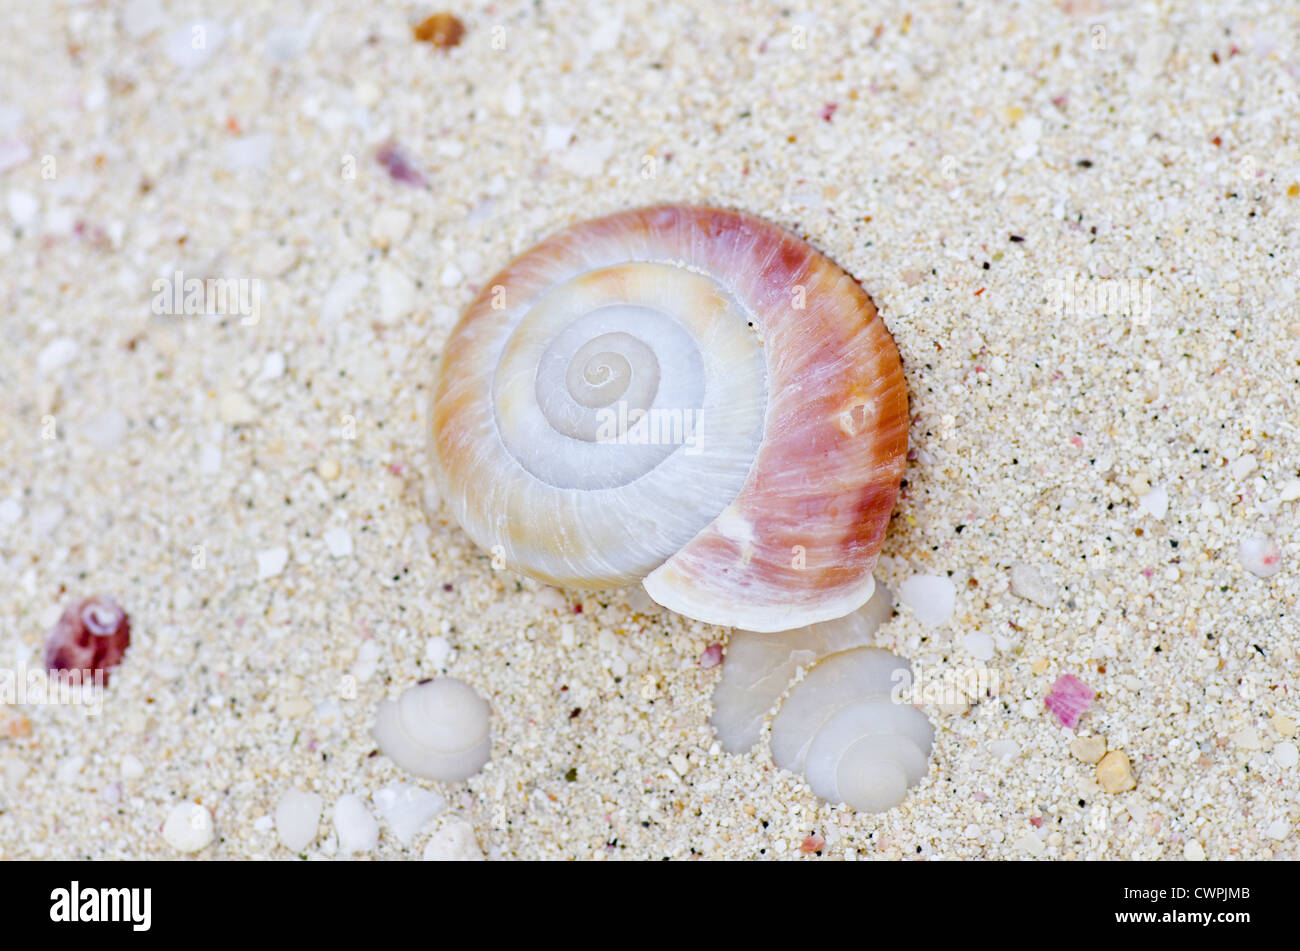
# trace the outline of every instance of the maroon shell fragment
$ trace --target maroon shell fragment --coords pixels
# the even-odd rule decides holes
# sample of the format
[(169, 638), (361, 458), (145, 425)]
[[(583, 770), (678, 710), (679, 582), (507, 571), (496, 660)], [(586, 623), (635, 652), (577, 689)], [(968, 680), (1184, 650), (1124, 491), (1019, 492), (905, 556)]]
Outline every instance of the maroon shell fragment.
[(128, 615), (113, 598), (103, 595), (96, 595), (68, 608), (46, 637), (44, 662), (48, 672), (81, 671), (83, 679), (93, 677), (96, 672), (103, 672), (106, 680), (108, 670), (120, 663), (130, 643), (130, 624)]

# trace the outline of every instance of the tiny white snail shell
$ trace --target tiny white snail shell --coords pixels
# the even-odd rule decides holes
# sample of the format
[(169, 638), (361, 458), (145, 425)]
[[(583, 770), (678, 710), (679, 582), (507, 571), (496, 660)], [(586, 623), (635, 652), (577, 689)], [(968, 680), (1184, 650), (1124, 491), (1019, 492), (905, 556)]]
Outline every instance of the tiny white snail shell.
[[(772, 722), (771, 749), (773, 760), (780, 767), (804, 774), (814, 792), (830, 802), (843, 802), (861, 811), (880, 812), (900, 803), (908, 788), (924, 778), (934, 729), (921, 711), (893, 699), (897, 688), (910, 686), (910, 668), (906, 661), (882, 650), (865, 646), (892, 609), (892, 599), (884, 586), (877, 586), (875, 595), (861, 610), (841, 619), (775, 635), (736, 631), (729, 640), (722, 678), (713, 695), (713, 724), (723, 748), (732, 753), (747, 750), (758, 740), (765, 715), (789, 685), (789, 693)], [(812, 665), (802, 680), (790, 683), (799, 667)]]
[(420, 777), (449, 781), (465, 779), (477, 772), (488, 760), (490, 752), (489, 705), (470, 685), (451, 677), (441, 677), (409, 687), (396, 701), (384, 700), (378, 706), (373, 735), (381, 750), (403, 769)]
[(553, 584), (577, 588), (614, 587), (640, 580), (655, 602), (694, 619), (761, 632), (786, 630), (847, 615), (872, 596), (872, 575), (899, 486), (906, 455), (907, 396), (897, 349), (869, 297), (850, 275), (796, 236), (751, 215), (705, 207), (667, 205), (624, 212), (570, 227), (524, 253), (486, 285), (456, 326), (441, 356), (431, 415), (433, 474), (458, 524), (494, 561)]

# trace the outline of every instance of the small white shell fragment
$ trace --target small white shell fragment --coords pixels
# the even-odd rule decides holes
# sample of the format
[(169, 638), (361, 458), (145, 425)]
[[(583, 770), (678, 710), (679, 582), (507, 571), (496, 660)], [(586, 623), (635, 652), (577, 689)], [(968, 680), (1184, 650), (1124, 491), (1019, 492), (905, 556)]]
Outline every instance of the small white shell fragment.
[(344, 316), (354, 298), (367, 285), (369, 278), (364, 272), (352, 271), (341, 275), (333, 282), (322, 300), (321, 307), (321, 323), (328, 325), (335, 324)]
[(255, 422), (258, 417), (257, 407), (241, 392), (237, 390), (226, 390), (219, 398), (218, 410), (221, 421), (228, 425), (246, 425)]
[(417, 776), (447, 781), (462, 780), (476, 773), (487, 761), (490, 754), (489, 705), (470, 685), (451, 677), (440, 677), (409, 688), (395, 701), (385, 700), (379, 704), (373, 734), (382, 751), (400, 767)]
[(1300, 498), (1300, 479), (1292, 479), (1283, 485), (1279, 497), (1281, 501), (1286, 502), (1294, 501)]
[(179, 851), (187, 853), (197, 852), (209, 844), (214, 838), (214, 824), (210, 811), (197, 803), (186, 801), (174, 805), (167, 815), (163, 827), (163, 837), (168, 844)]
[(1157, 520), (1164, 518), (1168, 511), (1169, 499), (1168, 492), (1164, 488), (1158, 487), (1143, 495), (1139, 500), (1140, 507)]
[(1282, 742), (1274, 746), (1272, 752), (1273, 759), (1280, 768), (1293, 768), (1300, 760), (1300, 752), (1295, 744), (1288, 742)]
[(257, 378), (261, 381), (268, 381), (277, 379), (285, 373), (286, 361), (283, 353), (279, 351), (270, 351), (265, 356)]
[(373, 799), (377, 810), (403, 846), (409, 846), (415, 837), (433, 817), (445, 810), (447, 802), (444, 796), (408, 783), (396, 783), (385, 787), (374, 794)]
[(411, 313), (415, 300), (416, 285), (407, 274), (392, 264), (385, 263), (378, 268), (376, 274), (380, 297), (380, 322), (386, 325), (394, 324)]
[(127, 418), (117, 407), (108, 407), (100, 412), (89, 421), (85, 427), (85, 435), (90, 444), (102, 452), (107, 452), (119, 447), (124, 440), (128, 426)]
[(79, 349), (78, 345), (75, 340), (66, 337), (56, 339), (45, 346), (37, 356), (37, 366), (40, 372), (46, 373), (59, 368), (72, 361)]
[(1254, 456), (1250, 454), (1246, 454), (1239, 457), (1232, 462), (1229, 467), (1229, 474), (1234, 480), (1239, 481), (1245, 478), (1253, 472), (1257, 467), (1257, 462)]
[(287, 564), (290, 553), (286, 547), (277, 547), (257, 552), (256, 558), (259, 580), (265, 580), (277, 576), (283, 571)]
[(1273, 539), (1263, 536), (1251, 536), (1241, 541), (1238, 547), (1238, 560), (1246, 570), (1261, 578), (1268, 578), (1277, 574), (1281, 568), (1281, 554), (1279, 548)]
[(1189, 839), (1184, 846), (1183, 854), (1185, 859), (1189, 861), (1202, 861), (1206, 858), (1204, 849), (1200, 842), (1195, 839)]
[(977, 631), (965, 635), (962, 640), (962, 645), (971, 656), (978, 660), (987, 661), (993, 658), (995, 650), (995, 644), (993, 638), (982, 632)]
[(443, 636), (433, 636), (427, 641), (425, 649), (425, 657), (436, 667), (440, 669), (446, 665), (451, 649), (450, 642)]
[(316, 837), (324, 802), (319, 794), (290, 788), (281, 797), (275, 811), (275, 827), (281, 843), (293, 852), (300, 852), (307, 848)]
[(407, 210), (390, 206), (380, 210), (371, 221), (370, 238), (372, 245), (382, 250), (402, 241), (406, 236), (412, 224), (412, 214)]
[(128, 780), (137, 779), (143, 776), (145, 771), (143, 764), (137, 757), (131, 754), (126, 754), (122, 759), (120, 763), (120, 772), (121, 778)]
[(548, 586), (542, 586), (534, 596), (538, 606), (545, 610), (558, 611), (568, 607), (568, 601), (564, 594), (556, 588)]
[(1036, 567), (1023, 563), (1017, 563), (1010, 568), (1010, 590), (1014, 595), (1043, 607), (1051, 607), (1059, 597), (1059, 588)]
[(945, 576), (935, 575), (917, 574), (904, 581), (899, 590), (899, 600), (911, 609), (919, 622), (924, 626), (931, 627), (945, 624), (951, 617), (955, 608), (955, 589), (950, 579)]
[(332, 557), (337, 558), (350, 556), (353, 552), (353, 545), (351, 537), (347, 530), (339, 526), (332, 526), (323, 532), (323, 539)]
[(270, 165), (274, 142), (270, 133), (259, 133), (235, 138), (226, 143), (223, 150), (224, 167), (231, 172), (263, 170)]
[(333, 808), (333, 821), (338, 837), (339, 850), (346, 854), (371, 851), (377, 844), (380, 830), (378, 822), (370, 812), (361, 798), (354, 794), (345, 794), (338, 799)]
[(421, 858), (425, 861), (482, 861), (484, 857), (475, 835), (472, 825), (467, 821), (458, 817), (451, 817), (435, 832), (426, 845)]
[(1273, 821), (1266, 830), (1266, 834), (1271, 838), (1277, 841), (1281, 841), (1287, 838), (1290, 833), (1290, 825), (1288, 821), (1282, 817)]

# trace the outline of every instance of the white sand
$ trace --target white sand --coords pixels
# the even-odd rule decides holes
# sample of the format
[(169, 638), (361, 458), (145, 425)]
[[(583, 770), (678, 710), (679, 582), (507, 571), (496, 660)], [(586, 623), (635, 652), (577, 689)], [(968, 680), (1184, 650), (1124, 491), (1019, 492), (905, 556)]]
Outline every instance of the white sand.
[[(292, 4), (170, 4), (153, 29), (150, 4), (4, 3), (0, 71), (0, 179), (0, 666), (36, 665), (45, 632), (70, 600), (99, 590), (114, 594), (133, 616), (134, 642), (97, 718), (49, 704), (0, 709), (0, 857), (177, 857), (162, 824), (184, 799), (210, 810), (216, 835), (197, 858), (288, 857), (271, 820), (287, 788), (319, 792), (325, 813), (308, 857), (337, 854), (334, 804), (406, 779), (367, 734), (378, 701), (443, 670), (475, 685), (493, 705), (493, 759), (466, 784), (418, 783), (448, 796), (449, 808), (406, 847), (384, 825), (370, 858), (418, 857), (436, 832), (439, 850), (462, 850), (466, 820), (488, 857), (790, 857), (816, 831), (828, 857), (1295, 857), (1300, 847), (1295, 757), (1297, 509), (1282, 487), (1297, 476), (1300, 330), (1296, 288), (1300, 167), (1296, 13), (1288, 3), (1144, 4), (1123, 15), (1097, 2), (955, 5), (926, 0), (877, 16), (772, 4), (652, 3), (503, 2), (459, 10), (468, 33), (449, 53), (413, 42), (408, 22), (433, 8), (333, 3), (300, 56), (275, 66), (265, 52), (275, 26), (300, 26)], [(585, 597), (580, 616), (492, 567), (455, 526), (423, 516), (424, 420), (434, 360), (458, 312), (498, 266), (557, 227), (596, 214), (661, 200), (707, 201), (746, 209), (798, 230), (863, 281), (895, 334), (908, 370), (915, 455), (878, 575), (894, 589), (913, 573), (950, 575), (958, 595), (950, 622), (927, 629), (904, 607), (877, 639), (931, 672), (969, 663), (991, 636), (1000, 695), (960, 713), (940, 714), (930, 773), (901, 808), (878, 818), (826, 806), (767, 758), (716, 753), (706, 715), (718, 670), (700, 670), (699, 654), (726, 632), (652, 611), (636, 593)], [(1132, 758), (1137, 789), (1105, 794), (1041, 699), (1066, 672), (1100, 691), (1079, 727)], [(151, 315), (154, 279), (184, 276), (262, 279), (261, 320)], [(1049, 312), (1048, 281), (1149, 278), (1150, 317)], [(1238, 543), (1256, 533), (1277, 539), (1283, 570), (1262, 580), (1237, 563)], [(1034, 564), (1062, 590), (1049, 608), (1007, 590), (1014, 562)], [(374, 155), (392, 137), (425, 173), (427, 190), (392, 182)], [(165, 52), (185, 58), (194, 19), (209, 19), (207, 61), (183, 70)], [(1169, 496), (1161, 519), (1137, 505), (1154, 488)]]

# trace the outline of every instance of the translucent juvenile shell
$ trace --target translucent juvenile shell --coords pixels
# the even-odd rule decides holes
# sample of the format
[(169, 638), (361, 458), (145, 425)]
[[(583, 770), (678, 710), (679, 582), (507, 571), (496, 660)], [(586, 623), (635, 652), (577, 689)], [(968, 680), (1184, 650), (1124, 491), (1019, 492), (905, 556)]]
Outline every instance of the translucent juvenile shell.
[(469, 684), (451, 677), (442, 677), (420, 683), (404, 691), (398, 699), (380, 701), (372, 733), (381, 750), (400, 767), (417, 776), (446, 781), (466, 779), (482, 768), (490, 756), (489, 705)]
[(624, 212), (572, 226), (524, 253), (487, 284), (456, 326), (441, 357), (431, 416), (433, 469), (442, 497), (467, 534), (495, 561), (560, 587), (610, 587), (641, 580), (652, 599), (673, 611), (707, 622), (765, 632), (789, 629), (849, 614), (872, 596), (871, 576), (896, 497), (906, 452), (907, 398), (898, 352), (872, 302), (853, 278), (799, 238), (752, 215), (706, 207), (661, 206)]
[[(925, 774), (934, 731), (926, 716), (904, 701), (903, 693), (912, 685), (907, 661), (869, 645), (877, 628), (892, 612), (892, 596), (880, 585), (870, 601), (858, 611), (836, 620), (778, 634), (735, 631), (728, 643), (722, 678), (713, 695), (713, 723), (722, 747), (733, 754), (750, 749), (760, 738), (763, 719), (789, 687), (789, 692), (771, 724), (771, 754), (777, 766), (803, 774), (816, 794), (830, 802), (843, 802), (862, 811), (879, 812), (894, 807)], [(791, 683), (800, 666), (808, 669), (802, 680)]]

